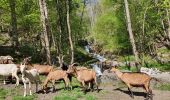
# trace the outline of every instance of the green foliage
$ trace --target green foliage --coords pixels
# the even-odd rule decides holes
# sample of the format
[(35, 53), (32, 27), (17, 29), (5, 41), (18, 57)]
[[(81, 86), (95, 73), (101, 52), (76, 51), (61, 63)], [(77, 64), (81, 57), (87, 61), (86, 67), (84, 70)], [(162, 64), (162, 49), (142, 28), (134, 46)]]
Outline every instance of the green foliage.
[(93, 60), (93, 58), (89, 56), (85, 50), (83, 50), (85, 49), (79, 46), (78, 45), (76, 49), (75, 47), (75, 61), (81, 64), (82, 65), (86, 65)]
[[(23, 45), (25, 46), (20, 47), (19, 51), (21, 56), (24, 56), (22, 57), (27, 56), (31, 56), (32, 58), (31, 57), (32, 60), (31, 61), (32, 63), (41, 62), (41, 60), (44, 58), (40, 57), (40, 55), (41, 57), (40, 52), (38, 52), (37, 48), (38, 50), (38, 48), (34, 46), (27, 44)], [(20, 59), (21, 62), (23, 59)]]
[[(159, 38), (166, 39), (164, 38), (168, 36), (163, 32), (168, 29), (167, 18), (167, 14), (166, 9), (169, 9), (170, 5), (169, 6), (166, 0), (158, 1), (159, 2), (144, 0), (137, 1), (135, 0), (131, 0), (130, 2), (129, 0), (130, 10), (131, 17), (133, 32), (134, 32), (136, 44), (139, 52), (144, 52), (142, 53), (148, 54), (148, 51), (154, 49), (149, 47), (151, 47), (156, 43), (158, 42), (157, 39), (159, 40)], [(165, 29), (162, 28), (165, 27)], [(163, 20), (163, 24), (162, 22)]]
[(5, 36), (0, 34), (0, 45), (7, 44), (9, 40), (9, 38)]
[[(130, 60), (134, 60), (134, 57), (129, 57), (132, 53), (132, 52), (128, 37), (126, 21), (124, 4), (124, 0), (100, 0), (95, 4), (90, 5), (88, 1), (84, 7), (84, 2), (81, 0), (71, 0), (70, 5), (70, 22), (72, 35), (75, 51), (75, 57), (76, 61), (82, 64), (87, 65), (88, 63), (95, 62), (83, 49), (83, 48), (78, 46), (78, 41), (86, 39), (90, 40), (94, 40), (93, 43), (99, 45), (102, 49), (102, 53), (109, 52), (123, 56), (129, 56), (125, 59)], [(131, 17), (133, 33), (135, 37), (135, 41), (139, 55), (155, 53), (160, 53), (169, 52), (169, 50), (164, 48), (157, 49), (153, 47), (159, 47), (159, 45), (164, 45), (162, 41), (167, 41), (167, 33), (169, 25), (168, 24), (168, 20), (170, 13), (166, 12), (170, 7), (169, 0), (154, 1), (152, 0), (129, 0), (129, 9)], [(40, 19), (40, 12), (39, 3), (35, 0), (16, 0), (16, 8), (17, 28), (18, 38), (20, 43), (19, 47), (20, 51), (19, 56), (12, 52), (7, 54), (13, 54), (15, 58), (17, 56), (23, 57), (25, 55), (32, 56), (32, 62), (40, 62), (42, 59), (39, 58), (45, 58), (44, 53), (45, 51), (41, 44), (40, 34), (42, 33), (42, 25)], [(65, 0), (58, 0), (58, 6), (56, 0), (47, 0), (47, 6), (49, 22), (50, 32), (52, 34), (49, 34), (50, 42), (51, 55), (55, 57), (58, 53), (56, 49), (60, 46), (62, 54), (67, 55), (66, 61), (68, 60), (70, 55), (69, 54), (70, 45), (68, 39), (68, 32), (67, 28)], [(12, 37), (11, 30), (11, 13), (9, 5), (9, 0), (1, 0), (0, 5), (0, 32), (3, 32), (0, 35), (0, 45), (9, 45), (10, 38), (3, 34), (8, 34)], [(168, 64), (166, 65), (160, 64), (148, 57), (141, 58), (150, 63), (149, 67), (155, 66), (163, 70), (169, 69)], [(92, 26), (91, 22), (91, 17), (90, 13), (89, 6), (91, 6), (94, 14), (94, 21)], [(120, 58), (120, 61), (124, 60), (124, 58)], [(54, 35), (54, 40), (52, 39), (52, 35)], [(57, 12), (56, 8), (60, 9)], [(58, 18), (60, 14), (61, 18)], [(7, 53), (3, 52), (4, 55)]]
[(91, 36), (97, 43), (97, 44), (101, 45), (104, 49), (104, 51), (117, 52), (119, 52), (124, 49), (128, 49), (127, 48), (129, 44), (128, 39), (128, 35), (125, 26), (123, 25), (125, 20), (120, 17), (121, 15), (122, 17), (123, 13), (119, 11), (122, 10), (122, 5), (121, 7), (120, 2), (114, 1), (114, 3), (110, 0), (104, 0), (100, 3), (101, 7), (101, 13), (98, 14), (96, 22), (93, 28), (93, 32)]
[(148, 64), (150, 68), (153, 67), (153, 68), (157, 68), (162, 71), (170, 71), (170, 66), (169, 68), (170, 64), (169, 63), (167, 64), (161, 64), (157, 62), (153, 62)]

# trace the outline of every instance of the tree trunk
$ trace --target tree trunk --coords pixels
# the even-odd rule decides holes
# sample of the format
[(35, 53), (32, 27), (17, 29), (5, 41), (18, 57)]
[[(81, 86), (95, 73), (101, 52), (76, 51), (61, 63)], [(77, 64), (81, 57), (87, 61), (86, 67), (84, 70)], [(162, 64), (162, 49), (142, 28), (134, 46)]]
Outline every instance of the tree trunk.
[(39, 0), (39, 3), (41, 15), (41, 20), (43, 28), (43, 36), (44, 40), (45, 44), (44, 42), (45, 46), (47, 60), (47, 64), (51, 65), (51, 57), (50, 53), (49, 40), (48, 33), (49, 35), (49, 31), (48, 16), (47, 9), (45, 0)]
[(60, 5), (59, 0), (56, 0), (56, 7), (57, 17), (55, 18), (58, 18), (56, 24), (57, 22), (57, 30), (59, 33), (57, 39), (57, 45), (56, 50), (57, 48), (57, 53), (60, 57), (61, 52), (62, 54), (62, 50), (61, 43), (62, 45), (61, 41), (62, 35), (61, 37), (62, 33), (62, 27), (61, 29), (62, 23), (61, 25), (62, 21), (61, 23), (62, 17), (61, 19), (62, 15), (61, 17)]
[(72, 39), (71, 31), (70, 24), (70, 20), (69, 11), (70, 7), (69, 9), (70, 4), (69, 6), (69, 0), (66, 0), (67, 14), (67, 25), (69, 38), (70, 47), (71, 53), (71, 59), (70, 63), (72, 64), (74, 61), (74, 51)]
[[(85, 10), (86, 4), (86, 0), (84, 0), (83, 5), (83, 9), (80, 17), (80, 21), (79, 28), (83, 27), (82, 26), (83, 18)], [(82, 37), (78, 37), (82, 35), (80, 35), (81, 31), (82, 30), (79, 30), (77, 36), (76, 37), (76, 41), (78, 41), (78, 39), (82, 39)]]
[(11, 29), (12, 40), (12, 44), (15, 48), (16, 47), (19, 45), (18, 38), (17, 29), (17, 25), (16, 12), (15, 10), (16, 6), (16, 0), (9, 0), (9, 4), (11, 12), (11, 23), (12, 31)]
[(89, 5), (90, 11), (89, 12), (90, 18), (91, 30), (93, 27), (95, 22), (94, 17), (95, 19), (94, 7), (93, 3), (92, 5), (93, 0), (88, 1), (91, 3), (89, 4), (90, 6)]
[(169, 12), (167, 8), (166, 10), (168, 22), (168, 38), (170, 42), (170, 23)]
[[(130, 15), (129, 11), (128, 2), (127, 0), (124, 0), (126, 13), (127, 22), (129, 35), (130, 40), (132, 47), (133, 53), (135, 57), (136, 62), (138, 62), (138, 54), (136, 48), (135, 42), (132, 30), (131, 23)], [(139, 71), (139, 68), (136, 69)]]

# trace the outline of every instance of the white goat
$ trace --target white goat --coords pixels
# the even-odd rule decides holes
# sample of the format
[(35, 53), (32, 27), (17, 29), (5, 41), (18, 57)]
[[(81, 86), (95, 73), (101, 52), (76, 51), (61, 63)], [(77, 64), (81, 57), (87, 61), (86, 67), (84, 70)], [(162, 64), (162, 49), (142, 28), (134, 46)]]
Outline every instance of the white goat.
[(16, 86), (20, 85), (19, 84), (19, 77), (17, 75), (17, 71), (20, 69), (18, 68), (17, 67), (15, 64), (0, 64), (0, 75), (4, 77), (4, 84), (6, 84), (5, 79), (6, 75), (7, 76), (13, 75), (11, 76), (16, 78)]
[(32, 95), (31, 86), (31, 82), (35, 82), (36, 84), (36, 93), (38, 90), (38, 80), (40, 82), (38, 70), (36, 69), (26, 70), (26, 67), (25, 62), (23, 65), (21, 62), (20, 69), (22, 76), (22, 80), (24, 84), (24, 98), (26, 96), (26, 92), (27, 88), (26, 84), (29, 83), (29, 89), (30, 95)]

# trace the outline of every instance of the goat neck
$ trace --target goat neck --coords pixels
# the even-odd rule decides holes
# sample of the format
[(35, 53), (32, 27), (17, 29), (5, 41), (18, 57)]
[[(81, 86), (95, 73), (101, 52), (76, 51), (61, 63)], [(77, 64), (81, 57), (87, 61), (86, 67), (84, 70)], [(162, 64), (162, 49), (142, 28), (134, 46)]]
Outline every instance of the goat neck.
[(77, 68), (72, 69), (74, 70), (74, 76), (77, 77), (78, 77), (78, 72)]
[(24, 74), (26, 70), (25, 62), (23, 65), (21, 62), (20, 69), (21, 73)]
[(120, 70), (117, 69), (115, 72), (118, 77), (121, 78), (123, 74)]

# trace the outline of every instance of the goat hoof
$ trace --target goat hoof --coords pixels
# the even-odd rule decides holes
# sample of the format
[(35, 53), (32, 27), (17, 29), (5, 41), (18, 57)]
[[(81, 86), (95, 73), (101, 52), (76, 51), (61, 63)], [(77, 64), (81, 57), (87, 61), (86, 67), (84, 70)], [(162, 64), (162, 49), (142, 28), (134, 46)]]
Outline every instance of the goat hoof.
[(73, 89), (69, 88), (67, 89), (70, 91)]
[(153, 97), (150, 97), (150, 100), (153, 100)]
[(52, 90), (52, 93), (56, 92), (54, 91), (56, 90)]
[(132, 99), (134, 99), (134, 96), (131, 96)]
[(88, 92), (85, 90), (84, 93), (85, 94)]

